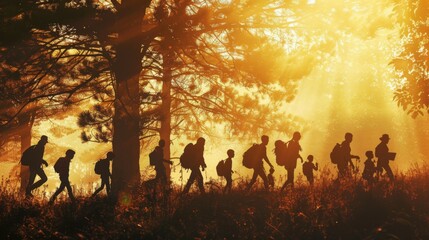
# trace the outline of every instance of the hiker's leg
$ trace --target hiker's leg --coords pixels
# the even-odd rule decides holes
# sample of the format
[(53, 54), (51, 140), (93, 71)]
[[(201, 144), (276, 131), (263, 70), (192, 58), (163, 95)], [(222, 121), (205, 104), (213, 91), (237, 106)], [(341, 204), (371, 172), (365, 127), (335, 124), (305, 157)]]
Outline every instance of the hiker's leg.
[(291, 185), (293, 188), (294, 184), (294, 170), (292, 167), (291, 169), (287, 169), (287, 183)]
[(69, 181), (68, 182), (68, 178), (67, 181), (65, 183), (65, 187), (67, 188), (68, 194), (70, 198), (74, 203), (75, 199), (75, 198), (73, 194), (72, 188)]
[(197, 169), (196, 176), (197, 183), (200, 191), (201, 193), (205, 193), (205, 191), (203, 181), (203, 176), (200, 170), (201, 169)]
[(95, 191), (92, 195), (92, 197), (96, 196), (104, 187), (105, 184), (103, 180), (102, 181), (101, 186), (97, 189)]
[(389, 164), (388, 163), (384, 165), (384, 169), (385, 169), (388, 176), (391, 181), (395, 180), (394, 179), (394, 176)]
[(311, 186), (314, 184), (314, 177), (312, 176), (308, 177), (307, 177), (309, 182)]
[(283, 191), (287, 186), (290, 182), (289, 183), (290, 179), (290, 175), (289, 171), (290, 173), (289, 169), (285, 168), (287, 171), (287, 176), (286, 180), (282, 186), (280, 191)]
[(197, 170), (191, 170), (191, 173), (189, 178), (187, 182), (183, 191), (183, 193), (188, 193), (190, 188), (196, 177), (196, 173), (194, 172)]
[(107, 195), (111, 194), (110, 193), (111, 188), (109, 178), (110, 178), (108, 175), (107, 177), (104, 181), (106, 188)]
[(268, 190), (269, 188), (268, 179), (263, 168), (260, 168), (258, 171), (258, 175), (262, 178), (264, 185), (265, 189)]
[(35, 189), (39, 187), (44, 184), (47, 180), (47, 177), (45, 173), (42, 168), (38, 168), (36, 171), (36, 173), (40, 178), (37, 182), (32, 185), (31, 190)]
[(52, 196), (50, 200), (50, 202), (54, 202), (54, 201), (59, 194), (64, 190), (65, 186), (65, 185), (62, 181), (60, 185), (60, 186)]
[(230, 193), (231, 191), (232, 184), (232, 180), (231, 176), (226, 176), (226, 181), (227, 183), (225, 187), (223, 192), (226, 193)]
[(31, 194), (32, 186), (34, 182), (36, 174), (36, 169), (31, 167), (30, 168), (30, 174), (28, 184), (26, 188), (26, 193), (27, 195)]
[(258, 174), (257, 169), (254, 169), (253, 175), (252, 178), (247, 187), (246, 189), (248, 192), (256, 181)]

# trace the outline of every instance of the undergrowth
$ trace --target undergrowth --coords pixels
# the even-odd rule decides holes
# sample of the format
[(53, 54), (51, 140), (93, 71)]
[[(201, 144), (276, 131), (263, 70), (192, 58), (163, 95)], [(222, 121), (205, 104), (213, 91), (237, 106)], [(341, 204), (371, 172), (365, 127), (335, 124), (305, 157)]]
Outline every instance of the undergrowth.
[(295, 188), (281, 192), (276, 188), (263, 192), (260, 184), (254, 187), (252, 192), (244, 192), (246, 181), (236, 181), (233, 193), (223, 195), (217, 181), (206, 185), (210, 192), (202, 195), (197, 192), (182, 196), (179, 188), (174, 186), (166, 197), (159, 191), (155, 197), (142, 186), (135, 189), (133, 193), (122, 196), (117, 202), (102, 196), (95, 198), (81, 196), (75, 205), (68, 201), (65, 195), (53, 205), (49, 205), (47, 197), (39, 192), (35, 198), (27, 200), (5, 179), (0, 183), (0, 239), (7, 239), (429, 239), (429, 172), (422, 166), (406, 174), (399, 175), (393, 183), (383, 179), (370, 187), (358, 178), (353, 178), (343, 181), (332, 181), (329, 177), (318, 179), (313, 187), (308, 186), (302, 179), (298, 179)]

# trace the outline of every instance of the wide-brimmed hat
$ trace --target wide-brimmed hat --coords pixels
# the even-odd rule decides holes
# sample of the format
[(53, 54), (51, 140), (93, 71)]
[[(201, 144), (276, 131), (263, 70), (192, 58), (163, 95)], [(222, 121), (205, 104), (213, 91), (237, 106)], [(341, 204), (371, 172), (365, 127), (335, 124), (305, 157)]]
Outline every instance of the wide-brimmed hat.
[(389, 140), (390, 138), (388, 134), (384, 134), (378, 139), (383, 140)]

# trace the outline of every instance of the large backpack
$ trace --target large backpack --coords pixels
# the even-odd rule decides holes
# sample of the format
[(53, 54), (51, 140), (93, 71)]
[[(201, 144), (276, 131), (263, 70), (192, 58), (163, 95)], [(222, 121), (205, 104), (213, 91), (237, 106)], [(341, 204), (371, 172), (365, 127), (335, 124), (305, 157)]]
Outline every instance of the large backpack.
[(216, 171), (218, 176), (225, 176), (226, 171), (224, 170), (226, 170), (225, 167), (225, 160), (220, 160), (222, 161), (219, 161), (216, 167)]
[(33, 145), (26, 149), (23, 153), (20, 161), (21, 165), (28, 166), (29, 166), (33, 158), (34, 152), (36, 145)]
[(96, 174), (101, 175), (101, 174), (103, 170), (102, 168), (103, 168), (102, 164), (102, 160), (98, 160), (95, 164), (94, 171)]
[(180, 162), (182, 167), (186, 169), (188, 169), (192, 168), (195, 164), (194, 148), (194, 144), (190, 143), (188, 144), (187, 144), (182, 155), (180, 157)]
[(276, 162), (279, 166), (283, 166), (285, 165), (289, 154), (288, 153), (288, 143), (284, 142), (280, 140), (277, 140), (275, 143), (275, 147), (274, 151), (276, 158)]
[(243, 155), (243, 162), (242, 162), (244, 166), (250, 169), (252, 169), (256, 167), (261, 156), (261, 149), (260, 145), (256, 144), (253, 144)]
[(336, 143), (336, 144), (332, 150), (330, 154), (330, 158), (332, 163), (334, 164), (338, 164), (341, 160), (342, 156), (342, 152), (341, 145), (338, 143)]

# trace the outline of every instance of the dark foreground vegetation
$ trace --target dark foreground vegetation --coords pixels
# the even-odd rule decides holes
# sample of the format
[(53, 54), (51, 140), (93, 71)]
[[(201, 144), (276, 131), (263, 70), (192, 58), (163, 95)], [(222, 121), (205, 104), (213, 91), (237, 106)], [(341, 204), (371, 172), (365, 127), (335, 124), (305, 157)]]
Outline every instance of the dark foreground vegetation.
[(404, 175), (398, 176), (394, 185), (386, 181), (381, 181), (371, 187), (355, 179), (339, 183), (326, 178), (319, 179), (313, 189), (299, 179), (294, 190), (263, 192), (257, 191), (245, 194), (243, 181), (232, 194), (224, 195), (213, 186), (211, 191), (204, 195), (192, 194), (180, 196), (177, 189), (172, 190), (167, 203), (161, 200), (153, 201), (144, 189), (137, 189), (134, 194), (123, 196), (120, 201), (115, 203), (106, 197), (94, 198), (80, 197), (76, 205), (62, 199), (53, 205), (49, 205), (46, 197), (37, 197), (31, 200), (22, 199), (16, 190), (6, 188), (8, 182), (2, 181), (0, 192), (0, 239), (7, 239), (429, 239), (429, 173), (427, 168), (420, 167)]

